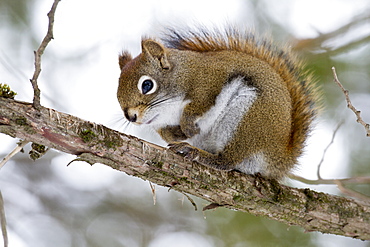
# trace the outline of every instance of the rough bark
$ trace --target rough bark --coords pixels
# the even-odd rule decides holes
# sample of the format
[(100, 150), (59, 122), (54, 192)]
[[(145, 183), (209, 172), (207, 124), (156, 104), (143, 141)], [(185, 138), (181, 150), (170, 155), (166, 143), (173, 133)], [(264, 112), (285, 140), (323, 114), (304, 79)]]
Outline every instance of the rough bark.
[(206, 200), (211, 203), (206, 209), (221, 206), (233, 209), (271, 218), (290, 225), (298, 225), (309, 231), (317, 231), (367, 240), (370, 240), (370, 206), (351, 199), (313, 191), (309, 189), (299, 189), (286, 186), (272, 180), (267, 180), (259, 176), (246, 175), (238, 172), (227, 172), (219, 171), (193, 163), (187, 161), (182, 157), (165, 148), (146, 142), (135, 137), (126, 135), (97, 124), (89, 122), (67, 114), (43, 107), (38, 111), (33, 108), (31, 103), (26, 103), (0, 97), (0, 132), (18, 138), (41, 144), (60, 151), (76, 155), (78, 160), (83, 160), (91, 164), (102, 163), (123, 172), (181, 192), (188, 193)]

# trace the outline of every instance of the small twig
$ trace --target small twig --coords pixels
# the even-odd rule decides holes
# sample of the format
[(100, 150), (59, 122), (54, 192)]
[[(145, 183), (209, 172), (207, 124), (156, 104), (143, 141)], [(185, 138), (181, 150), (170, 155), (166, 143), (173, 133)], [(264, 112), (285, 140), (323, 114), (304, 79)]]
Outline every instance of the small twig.
[(156, 194), (155, 185), (153, 185), (149, 180), (149, 185), (150, 185), (153, 197), (153, 204), (156, 205)]
[(0, 192), (0, 219), (1, 227), (3, 238), (3, 243), (4, 247), (8, 247), (8, 240), (6, 224), (5, 212), (4, 207), (4, 203), (1, 191)]
[(212, 203), (210, 204), (206, 205), (208, 206), (203, 207), (203, 211), (214, 209), (219, 207), (223, 207), (224, 206), (216, 203)]
[(313, 180), (307, 179), (297, 175), (291, 174), (290, 174), (287, 176), (291, 179), (296, 180), (303, 183), (313, 185), (318, 185), (325, 184), (330, 185), (330, 184), (334, 185), (338, 181), (344, 184), (370, 184), (370, 177), (357, 177), (341, 179), (321, 179)]
[(323, 153), (322, 157), (318, 165), (317, 172), (317, 176), (320, 181), (322, 178), (320, 174), (320, 172), (321, 166), (323, 162), (326, 155), (326, 153), (330, 146), (333, 144), (335, 136), (337, 132), (342, 124), (342, 122), (340, 122), (334, 131), (332, 135), (332, 138), (330, 142), (324, 150)]
[(41, 71), (41, 57), (43, 54), (45, 49), (49, 43), (53, 38), (53, 34), (54, 18), (56, 9), (58, 4), (60, 0), (54, 0), (54, 2), (50, 11), (47, 15), (49, 19), (48, 30), (46, 35), (42, 41), (38, 49), (34, 52), (35, 58), (35, 63), (34, 61), (35, 69), (32, 79), (30, 79), (34, 92), (33, 105), (35, 109), (40, 110), (40, 105), (41, 107), (40, 100), (40, 90), (37, 84), (37, 80)]
[(24, 146), (29, 142), (27, 141), (20, 141), (17, 146), (16, 148), (5, 157), (3, 159), (0, 163), (0, 169), (15, 155), (22, 150)]
[(370, 184), (370, 177), (357, 177), (342, 179), (324, 179), (320, 178), (316, 180), (310, 180), (293, 174), (289, 174), (288, 177), (291, 179), (299, 181), (306, 184), (315, 185), (320, 185), (325, 184), (330, 185), (337, 185), (339, 190), (343, 193), (347, 195), (361, 200), (366, 202), (370, 202), (370, 197), (367, 196), (360, 193), (344, 187), (344, 184)]
[(195, 202), (190, 196), (183, 192), (181, 192), (190, 202), (193, 206), (195, 210), (196, 212), (197, 210), (197, 206)]
[(358, 192), (351, 189), (346, 188), (341, 181), (337, 180), (335, 180), (336, 185), (337, 183), (338, 188), (340, 191), (348, 196), (359, 199), (364, 202), (370, 203), (370, 197), (367, 196), (363, 194)]
[(358, 110), (353, 106), (349, 97), (349, 93), (348, 90), (345, 89), (339, 80), (337, 75), (336, 72), (335, 67), (332, 67), (333, 74), (334, 76), (334, 80), (341, 89), (343, 92), (345, 96), (347, 104), (347, 107), (354, 112), (357, 118), (357, 122), (364, 126), (366, 133), (367, 133), (367, 137), (370, 137), (370, 124), (366, 123), (361, 117), (361, 111)]

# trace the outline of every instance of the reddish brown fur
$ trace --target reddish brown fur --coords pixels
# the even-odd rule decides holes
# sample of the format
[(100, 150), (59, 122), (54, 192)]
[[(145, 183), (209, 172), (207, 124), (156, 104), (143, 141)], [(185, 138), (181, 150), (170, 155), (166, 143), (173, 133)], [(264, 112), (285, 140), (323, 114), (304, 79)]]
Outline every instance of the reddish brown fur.
[(184, 35), (173, 30), (163, 40), (168, 48), (173, 48), (181, 50), (189, 50), (199, 52), (209, 52), (226, 50), (239, 51), (251, 55), (268, 63), (280, 76), (285, 82), (292, 99), (292, 125), (290, 142), (288, 148), (294, 157), (298, 158), (301, 154), (307, 137), (311, 129), (311, 125), (317, 111), (317, 107), (318, 95), (315, 90), (315, 82), (310, 74), (303, 72), (303, 64), (286, 48), (278, 48), (266, 39), (256, 39), (253, 33), (240, 34), (240, 32), (230, 29), (224, 33), (218, 31), (212, 32), (204, 31), (197, 33), (192, 33)]
[[(150, 39), (142, 39), (142, 53), (134, 59), (126, 52), (121, 55), (119, 62), (121, 69), (120, 84), (116, 94), (127, 119), (138, 124), (152, 121), (150, 116), (145, 120), (146, 113), (150, 114), (150, 102), (163, 95), (181, 99), (169, 109), (167, 104), (162, 106), (164, 111), (171, 109), (181, 115), (171, 119), (164, 113), (158, 113), (154, 118), (161, 114), (156, 130), (166, 142), (171, 143), (172, 149), (199, 163), (221, 170), (239, 169), (243, 172), (254, 174), (259, 171), (263, 176), (280, 179), (297, 163), (297, 159), (301, 154), (315, 114), (317, 98), (312, 77), (303, 72), (303, 66), (288, 49), (275, 47), (268, 39), (256, 39), (252, 33), (242, 33), (233, 29), (212, 32), (204, 31), (180, 33), (172, 30), (163, 40), (164, 44)], [(236, 123), (237, 128), (225, 134), (229, 136), (224, 147), (216, 152), (203, 145), (202, 141), (194, 142), (195, 147), (181, 141), (188, 140), (200, 133), (196, 121), (214, 106), (217, 98), (226, 84), (237, 78), (241, 78), (247, 87), (253, 88), (257, 96), (253, 99), (253, 103), (241, 119), (233, 122), (233, 115), (228, 116), (231, 121), (220, 122), (222, 126)], [(143, 76), (150, 76), (160, 87), (153, 94), (145, 95), (137, 86)], [(210, 140), (217, 144), (218, 140)], [(182, 106), (185, 101), (190, 101)]]

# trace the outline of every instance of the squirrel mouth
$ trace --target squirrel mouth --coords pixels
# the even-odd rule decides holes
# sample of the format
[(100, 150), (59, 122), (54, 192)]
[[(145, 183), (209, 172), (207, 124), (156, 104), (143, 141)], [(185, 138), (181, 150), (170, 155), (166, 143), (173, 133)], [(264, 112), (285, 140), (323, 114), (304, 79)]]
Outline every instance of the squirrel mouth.
[(160, 115), (158, 114), (153, 117), (153, 118), (143, 124), (150, 124)]

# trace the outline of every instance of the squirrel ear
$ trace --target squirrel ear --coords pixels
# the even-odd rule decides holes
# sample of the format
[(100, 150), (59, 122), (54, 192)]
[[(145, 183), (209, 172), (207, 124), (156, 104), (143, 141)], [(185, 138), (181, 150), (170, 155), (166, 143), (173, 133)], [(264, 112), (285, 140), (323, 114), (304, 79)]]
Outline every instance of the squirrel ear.
[(143, 53), (144, 53), (158, 60), (159, 60), (160, 63), (162, 68), (165, 69), (169, 69), (170, 67), (170, 65), (168, 61), (165, 49), (161, 44), (155, 41), (151, 40), (143, 40), (142, 43), (142, 49)]
[(128, 62), (132, 60), (132, 57), (130, 53), (126, 51), (125, 51), (120, 54), (122, 55), (119, 55), (119, 66), (121, 70), (122, 70), (122, 69)]

